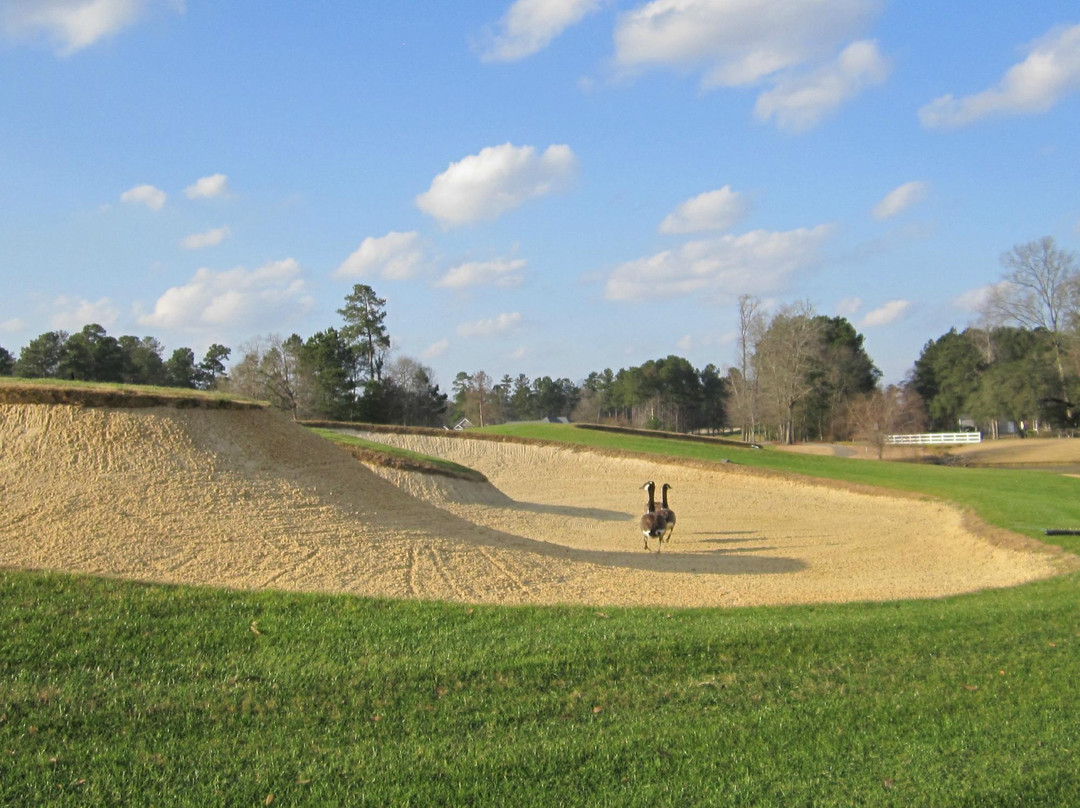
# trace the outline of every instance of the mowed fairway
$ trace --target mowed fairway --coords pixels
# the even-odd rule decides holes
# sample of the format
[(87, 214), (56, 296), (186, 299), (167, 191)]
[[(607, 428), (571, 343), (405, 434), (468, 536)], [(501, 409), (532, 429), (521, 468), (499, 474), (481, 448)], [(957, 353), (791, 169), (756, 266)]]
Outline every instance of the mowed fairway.
[[(381, 469), (391, 483), (320, 437), (268, 413), (155, 408), (140, 411), (28, 406), (0, 411), (4, 566), (0, 571), (0, 805), (156, 805), (845, 806), (1062, 806), (1080, 802), (1080, 727), (1073, 717), (1080, 695), (1080, 574), (1071, 573), (945, 597), (737, 608), (680, 608), (666, 604), (687, 581), (713, 582), (721, 589), (829, 575), (842, 601), (852, 592), (812, 549), (843, 540), (847, 556), (880, 528), (908, 549), (889, 557), (912, 579), (941, 554), (913, 534), (872, 519), (876, 507), (902, 522), (924, 507), (936, 518), (960, 518), (940, 502), (864, 493), (739, 469), (546, 446), (461, 439), (446, 451), (484, 468), (489, 485)], [(997, 524), (1080, 515), (1066, 499), (1080, 482), (1034, 472), (1006, 472), (992, 497)], [(931, 538), (972, 548), (973, 571), (994, 555), (1001, 569), (1065, 570), (1075, 555), (1040, 551), (1012, 533), (970, 533), (961, 523), (955, 536), (934, 526)], [(643, 474), (671, 474), (679, 526), (660, 556), (642, 550), (635, 526)], [(766, 455), (762, 461), (840, 476), (855, 473), (914, 489), (924, 469)], [(928, 487), (950, 492), (992, 488), (993, 473), (927, 467)], [(528, 605), (525, 597), (554, 600), (591, 580), (602, 597), (580, 604)], [(813, 536), (796, 517), (768, 522), (789, 503), (820, 503)], [(870, 519), (844, 540), (834, 525), (855, 524), (863, 502)], [(356, 596), (387, 584), (392, 598)], [(649, 608), (601, 604), (642, 598)], [(962, 566), (944, 579), (965, 588)], [(766, 503), (746, 507), (757, 485)]]
[[(333, 444), (271, 411), (159, 407), (136, 409), (4, 404), (0, 469), (7, 502), (0, 519), (0, 564), (10, 567), (72, 571), (169, 583), (347, 593), (380, 597), (434, 599), (473, 603), (653, 606), (734, 606), (934, 597), (1027, 582), (1060, 572), (1062, 557), (1022, 537), (988, 529), (946, 503), (764, 474), (732, 464), (689, 464), (528, 443), (417, 435), (371, 435), (481, 471), (489, 483), (367, 467)], [(672, 503), (680, 517), (671, 542), (646, 550), (636, 523), (646, 500), (640, 485), (647, 479), (673, 484)]]

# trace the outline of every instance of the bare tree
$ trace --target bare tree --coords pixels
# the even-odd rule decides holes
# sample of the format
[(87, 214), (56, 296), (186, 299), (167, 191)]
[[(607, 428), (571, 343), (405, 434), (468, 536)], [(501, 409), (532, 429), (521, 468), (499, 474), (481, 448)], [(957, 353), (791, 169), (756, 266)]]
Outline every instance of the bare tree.
[(739, 334), (738, 338), (739, 360), (739, 368), (729, 370), (729, 380), (731, 392), (731, 416), (740, 426), (742, 440), (749, 442), (755, 439), (758, 398), (757, 380), (752, 368), (752, 358), (757, 340), (764, 331), (764, 315), (761, 309), (761, 300), (745, 293), (739, 297)]
[(850, 413), (857, 435), (876, 449), (878, 459), (882, 459), (888, 436), (904, 432), (919, 432), (925, 427), (925, 416), (919, 396), (910, 385), (904, 386), (890, 385), (883, 390), (876, 390), (851, 402)]
[(1017, 245), (1002, 255), (1000, 260), (1006, 271), (992, 293), (988, 305), (989, 313), (1005, 322), (1013, 322), (1023, 327), (1035, 330), (1042, 329), (1050, 336), (1062, 399), (1067, 400), (1064, 363), (1065, 345), (1068, 336), (1066, 328), (1080, 313), (1080, 267), (1075, 253), (1058, 249), (1053, 238), (1048, 236), (1039, 240)]
[(302, 340), (295, 334), (284, 340), (277, 334), (254, 339), (240, 348), (242, 359), (232, 368), (227, 389), (233, 393), (270, 401), (275, 407), (288, 411), (296, 420), (311, 398), (311, 383), (301, 372), (299, 353), (302, 346)]
[(464, 415), (481, 427), (493, 422), (498, 423), (497, 417), (492, 419), (492, 379), (483, 369), (470, 374), (459, 372), (454, 383), (455, 400)]
[(812, 305), (807, 301), (782, 307), (774, 316), (768, 327), (757, 342), (753, 362), (763, 401), (769, 402), (778, 428), (778, 440), (790, 444), (795, 442), (795, 416), (797, 407), (815, 387), (811, 371), (820, 361), (824, 351), (821, 323), (815, 319)]

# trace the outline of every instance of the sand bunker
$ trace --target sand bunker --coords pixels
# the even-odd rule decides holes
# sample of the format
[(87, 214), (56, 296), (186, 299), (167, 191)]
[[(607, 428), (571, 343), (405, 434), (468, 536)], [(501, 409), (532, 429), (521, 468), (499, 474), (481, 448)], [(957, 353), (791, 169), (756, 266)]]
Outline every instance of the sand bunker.
[[(0, 404), (0, 565), (110, 575), (160, 582), (354, 593), (359, 595), (512, 604), (581, 603), (599, 605), (721, 606), (932, 597), (1035, 580), (1059, 572), (1061, 556), (1019, 536), (970, 530), (959, 511), (939, 503), (864, 493), (757, 474), (730, 465), (707, 469), (544, 446), (416, 435), (367, 436), (455, 460), (485, 473), (490, 484), (365, 466), (337, 447), (272, 412), (154, 408), (136, 410)], [(639, 486), (647, 479), (670, 483), (678, 521), (673, 538), (660, 554), (644, 551), (636, 525), (645, 497)]]

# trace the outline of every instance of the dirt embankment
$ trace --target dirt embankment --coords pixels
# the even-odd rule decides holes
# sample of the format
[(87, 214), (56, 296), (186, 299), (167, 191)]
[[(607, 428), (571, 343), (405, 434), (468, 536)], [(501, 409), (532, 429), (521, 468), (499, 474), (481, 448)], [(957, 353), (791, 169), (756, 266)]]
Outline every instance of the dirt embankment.
[[(362, 595), (498, 603), (581, 603), (601, 605), (719, 606), (929, 597), (1019, 583), (1054, 574), (1061, 559), (1016, 536), (994, 542), (968, 529), (960, 512), (939, 503), (862, 493), (746, 473), (730, 465), (709, 469), (551, 447), (423, 436), (369, 434), (364, 436), (450, 459), (484, 473), (485, 483), (365, 466), (339, 448), (268, 410), (122, 409), (4, 403), (0, 408), (0, 564), (11, 567), (60, 569), (148, 580), (232, 587), (350, 592)], [(636, 523), (644, 504), (644, 480), (670, 483), (678, 521), (672, 540), (660, 553), (644, 551)]]

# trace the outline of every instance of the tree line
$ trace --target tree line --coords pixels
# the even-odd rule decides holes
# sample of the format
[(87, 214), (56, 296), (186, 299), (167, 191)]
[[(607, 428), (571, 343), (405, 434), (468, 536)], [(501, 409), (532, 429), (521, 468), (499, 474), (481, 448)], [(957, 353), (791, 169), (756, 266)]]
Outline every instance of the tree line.
[(923, 399), (929, 423), (933, 429), (952, 430), (966, 425), (996, 437), (1003, 424), (1023, 436), (1033, 431), (1073, 432), (1080, 418), (1080, 262), (1075, 253), (1058, 248), (1053, 239), (1048, 237), (1014, 247), (1000, 258), (1005, 271), (981, 307), (979, 323), (958, 332), (954, 329), (925, 345), (914, 367), (908, 384)]
[(198, 362), (193, 351), (186, 347), (176, 348), (168, 358), (164, 358), (164, 347), (156, 338), (125, 335), (118, 338), (111, 337), (100, 324), (87, 324), (80, 331), (73, 334), (60, 330), (46, 332), (31, 340), (20, 352), (17, 358), (0, 346), (0, 375), (11, 375), (26, 378), (53, 378), (84, 381), (110, 382), (198, 389), (212, 389), (226, 376), (225, 363), (232, 352), (227, 347), (217, 344), (212, 345)]
[(189, 348), (178, 348), (165, 358), (163, 345), (153, 337), (111, 336), (94, 323), (73, 334), (53, 330), (34, 339), (15, 357), (0, 346), (0, 375), (106, 381), (222, 390), (268, 401), (298, 418), (437, 426), (452, 425), (464, 417), (477, 426), (553, 417), (681, 432), (738, 430), (745, 441), (867, 440), (881, 448), (888, 433), (977, 427), (995, 437), (1004, 423), (1019, 431), (1076, 429), (1080, 415), (1080, 323), (1080, 267), (1075, 254), (1058, 248), (1051, 237), (1015, 246), (1001, 257), (1004, 272), (981, 310), (979, 324), (928, 341), (904, 383), (880, 387), (881, 374), (865, 349), (863, 336), (846, 318), (818, 315), (807, 301), (784, 305), (768, 315), (760, 299), (740, 297), (735, 363), (722, 372), (714, 363), (696, 369), (687, 359), (672, 355), (629, 368), (590, 372), (584, 380), (504, 374), (498, 381), (483, 370), (457, 373), (449, 394), (441, 392), (431, 369), (405, 355), (391, 359), (384, 300), (369, 286), (357, 283), (338, 312), (343, 322), (308, 337), (267, 335), (242, 344), (228, 369), (232, 349), (214, 344), (200, 361)]

